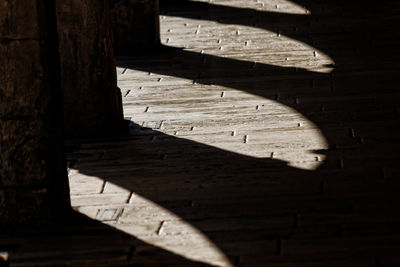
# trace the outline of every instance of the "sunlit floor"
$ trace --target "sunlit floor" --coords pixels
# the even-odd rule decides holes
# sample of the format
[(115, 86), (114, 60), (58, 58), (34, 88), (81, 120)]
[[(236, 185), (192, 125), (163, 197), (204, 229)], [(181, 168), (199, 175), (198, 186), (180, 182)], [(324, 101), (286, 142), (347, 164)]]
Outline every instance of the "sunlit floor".
[[(365, 266), (380, 261), (381, 249), (392, 249), (389, 239), (396, 239), (395, 235), (383, 236), (382, 227), (390, 227), (399, 220), (397, 214), (378, 214), (380, 205), (399, 205), (391, 200), (392, 186), (398, 183), (390, 179), (393, 160), (381, 160), (382, 155), (394, 160), (393, 150), (372, 144), (379, 125), (390, 126), (399, 116), (381, 118), (396, 105), (391, 102), (392, 92), (380, 94), (376, 79), (388, 79), (386, 71), (379, 72), (369, 58), (359, 58), (352, 39), (342, 41), (346, 27), (340, 24), (340, 31), (328, 23), (335, 18), (329, 12), (329, 4), (306, 7), (286, 1), (181, 1), (179, 5), (162, 5), (161, 37), (164, 48), (158, 53), (118, 58), (118, 82), (122, 91), (125, 116), (131, 120), (131, 137), (120, 140), (82, 145), (79, 151), (79, 167), (70, 172), (72, 203), (76, 210), (158, 248), (191, 261), (216, 266), (269, 266), (273, 264), (289, 266), (295, 264), (326, 266), (327, 262), (334, 262), (333, 266)], [(350, 24), (358, 18), (346, 18), (349, 28), (359, 24)], [(153, 265), (162, 267), (164, 259)], [(369, 78), (372, 72), (375, 77), (372, 82)], [(368, 234), (377, 231), (376, 237)]]
[[(399, 106), (398, 102), (396, 57), (379, 61), (383, 45), (388, 52), (395, 37), (384, 32), (378, 23), (373, 23), (373, 10), (335, 1), (204, 0), (200, 1), (181, 1), (175, 5), (162, 1), (160, 21), (163, 48), (158, 52), (133, 56), (122, 56), (117, 59), (118, 84), (122, 91), (125, 117), (131, 120), (129, 136), (71, 145), (69, 172), (72, 204), (75, 210), (104, 225), (124, 233), (120, 236), (91, 230), (90, 238), (75, 239), (80, 245), (93, 244), (94, 252), (86, 247), (82, 255), (64, 260), (71, 265), (142, 266), (398, 266), (400, 208), (398, 170)], [(379, 36), (379, 45), (373, 41)]]
[[(166, 52), (154, 57), (123, 57), (118, 62), (118, 80), (124, 99), (125, 115), (133, 120), (132, 134), (138, 136), (127, 145), (121, 144), (111, 151), (106, 150), (102, 159), (118, 159), (118, 169), (125, 173), (112, 177), (83, 176), (81, 171), (71, 177), (72, 203), (79, 211), (95, 219), (107, 215), (113, 217), (107, 223), (146, 242), (191, 260), (219, 266), (232, 266), (232, 261), (219, 246), (190, 220), (201, 220), (218, 232), (228, 231), (230, 235), (243, 231), (265, 231), (270, 220), (277, 221), (285, 226), (293, 224), (293, 216), (267, 215), (264, 219), (264, 212), (253, 212), (247, 217), (249, 201), (264, 205), (270, 189), (289, 181), (272, 172), (289, 171), (314, 170), (324, 163), (325, 155), (317, 152), (328, 148), (327, 141), (317, 126), (299, 111), (279, 99), (283, 92), (293, 90), (274, 83), (292, 71), (284, 68), (298, 68), (300, 72), (311, 74), (330, 73), (334, 62), (322, 52), (300, 41), (261, 28), (232, 24), (224, 25), (206, 18), (194, 19), (171, 15), (161, 15), (161, 42), (170, 49), (184, 48), (182, 52)], [(260, 11), (293, 12), (306, 16), (309, 11), (285, 2), (283, 10), (253, 2), (249, 7)], [(229, 246), (245, 247), (246, 253), (255, 253), (254, 246), (246, 239), (245, 243), (240, 239), (228, 242)], [(262, 249), (275, 249), (276, 241), (258, 237), (253, 241)], [(161, 204), (169, 201), (177, 201), (178, 213)], [(112, 204), (100, 199), (99, 206), (92, 203), (105, 196), (116, 197)], [(228, 7), (241, 6), (241, 2), (220, 1)], [(214, 201), (224, 203), (221, 210), (212, 208)], [(204, 208), (204, 199), (211, 207), (210, 211), (196, 211)], [(89, 193), (102, 193), (88, 200)], [(191, 209), (181, 216), (179, 209)], [(292, 176), (290, 182), (299, 183)], [(91, 187), (82, 186), (82, 180)], [(277, 71), (273, 76), (267, 71)], [(301, 74), (301, 79), (308, 79)], [(290, 79), (298, 82), (295, 77)]]

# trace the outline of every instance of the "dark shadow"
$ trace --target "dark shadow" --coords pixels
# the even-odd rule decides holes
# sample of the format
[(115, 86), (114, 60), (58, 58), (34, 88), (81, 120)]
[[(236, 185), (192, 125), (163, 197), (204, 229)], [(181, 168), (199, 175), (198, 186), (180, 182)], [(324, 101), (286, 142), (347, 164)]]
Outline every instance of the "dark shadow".
[[(155, 202), (183, 218), (204, 233), (236, 263), (247, 266), (253, 263), (292, 262), (307, 264), (313, 261), (326, 261), (337, 259), (362, 261), (370, 254), (373, 264), (382, 257), (396, 258), (395, 245), (391, 245), (400, 239), (397, 229), (399, 201), (396, 191), (399, 185), (398, 179), (394, 179), (399, 169), (390, 169), (398, 160), (397, 126), (399, 118), (397, 64), (396, 39), (387, 27), (398, 20), (391, 16), (398, 9), (392, 8), (381, 10), (357, 1), (295, 1), (311, 10), (310, 16), (273, 13), (226, 7), (182, 0), (171, 9), (164, 5), (163, 14), (215, 20), (224, 23), (254, 26), (278, 32), (313, 46), (332, 57), (336, 64), (333, 74), (314, 73), (301, 69), (279, 67), (243, 61), (200, 54), (166, 47), (158, 53), (120, 58), (117, 66), (190, 79), (198, 83), (226, 86), (277, 101), (295, 109), (318, 126), (329, 143), (330, 149), (319, 152), (327, 154), (327, 159), (317, 171), (305, 171), (289, 167), (282, 161), (267, 158), (259, 159), (236, 154), (198, 143), (170, 136), (132, 124), (132, 136), (103, 142), (94, 140), (89, 149), (75, 145), (69, 157), (80, 161), (74, 168), (87, 175), (95, 176), (123, 187)], [(363, 246), (366, 240), (373, 240), (370, 246)], [(393, 0), (389, 7), (397, 6)]]

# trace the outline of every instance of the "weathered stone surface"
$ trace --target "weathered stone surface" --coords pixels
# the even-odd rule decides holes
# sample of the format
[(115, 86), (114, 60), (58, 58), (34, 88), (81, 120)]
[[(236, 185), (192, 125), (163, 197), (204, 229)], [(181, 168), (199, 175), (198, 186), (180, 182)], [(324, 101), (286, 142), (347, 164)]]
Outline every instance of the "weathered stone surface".
[(120, 91), (117, 89), (112, 37), (109, 15), (109, 4), (107, 0), (93, 0), (67, 1), (57, 0), (57, 19), (60, 44), (60, 53), (62, 69), (62, 83), (64, 95), (64, 107), (65, 129), (66, 137), (77, 137), (103, 135), (107, 132), (114, 131), (121, 125), (123, 118)]
[(36, 120), (29, 121), (19, 120), (11, 120), (3, 119), (0, 130), (2, 135), (1, 144), (1, 155), (0, 155), (2, 164), (1, 168), (2, 178), (1, 182), (3, 186), (36, 186), (45, 184), (45, 176), (46, 176), (44, 151), (39, 151), (42, 149), (38, 141), (38, 137), (44, 132), (43, 122)]
[(151, 49), (160, 45), (159, 22), (159, 0), (112, 0), (111, 9), (115, 46), (117, 53), (132, 52), (138, 49)]
[(0, 3), (0, 32), (2, 38), (15, 39), (37, 39), (39, 36), (39, 34), (45, 34), (45, 31), (39, 32), (38, 29), (39, 27), (37, 17), (38, 12), (43, 12), (44, 6), (39, 5), (34, 1), (15, 0), (11, 1), (2, 0)]
[[(5, 117), (16, 117), (37, 115), (45, 113), (46, 105), (38, 105), (39, 98), (48, 93), (48, 88), (42, 84), (42, 80), (44, 76), (44, 71), (43, 67), (40, 63), (40, 51), (42, 48), (37, 40), (14, 40), (0, 43), (0, 58), (1, 62), (8, 62), (5, 64), (0, 64), (0, 70), (2, 75), (0, 76), (1, 86), (1, 91), (0, 114)], [(10, 105), (9, 101), (15, 101), (16, 105)], [(32, 73), (34, 75), (28, 75)]]
[(49, 1), (19, 1), (10, 1), (0, 0), (1, 9), (0, 14), (0, 99), (0, 225), (35, 224), (49, 223), (62, 213), (70, 208), (68, 187), (61, 133), (62, 120), (60, 76), (55, 29), (55, 13)]

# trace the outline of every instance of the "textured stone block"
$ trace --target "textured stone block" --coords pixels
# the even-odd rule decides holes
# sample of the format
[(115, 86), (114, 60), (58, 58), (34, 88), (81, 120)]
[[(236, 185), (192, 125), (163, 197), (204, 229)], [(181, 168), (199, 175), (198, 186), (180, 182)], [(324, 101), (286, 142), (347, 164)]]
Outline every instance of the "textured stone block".
[(44, 155), (45, 151), (40, 151), (45, 148), (40, 146), (40, 136), (45, 130), (42, 123), (40, 121), (31, 119), (31, 121), (11, 120), (3, 120), (0, 126), (0, 138), (1, 136), (0, 157), (1, 165), (0, 170), (2, 175), (1, 184), (3, 186), (37, 186), (45, 183), (46, 175), (46, 164)]
[(145, 49), (152, 49), (160, 45), (159, 22), (159, 0), (112, 0), (111, 9), (115, 46), (117, 53), (132, 52), (138, 49), (140, 50)]
[(0, 61), (0, 211), (0, 225), (14, 226), (19, 224), (26, 225), (51, 223), (57, 216), (70, 209), (66, 168), (62, 145), (61, 129), (62, 125), (60, 73), (57, 50), (58, 46), (55, 31), (55, 11), (51, 6), (51, 1), (0, 1)]
[[(39, 101), (47, 101), (43, 96), (49, 93), (49, 89), (42, 81), (44, 78), (44, 69), (40, 61), (42, 46), (37, 40), (14, 40), (0, 43), (0, 59), (2, 63), (0, 67), (1, 76), (0, 77), (0, 116), (9, 118), (14, 117), (27, 117), (45, 113), (44, 108), (48, 105), (39, 105)], [(10, 101), (15, 102), (15, 105), (9, 105)]]
[(39, 32), (39, 20), (37, 20), (37, 15), (44, 12), (44, 6), (37, 4), (37, 1), (31, 0), (16, 0), (10, 1), (4, 0), (0, 0), (0, 30), (1, 38), (14, 39), (38, 39), (40, 35), (44, 35), (46, 31)]
[(62, 72), (62, 83), (64, 95), (64, 109), (65, 131), (67, 137), (75, 137), (103, 135), (107, 132), (115, 131), (118, 126), (122, 124), (123, 119), (122, 110), (122, 103), (119, 89), (117, 87), (109, 9), (109, 4), (107, 0), (95, 0), (67, 1), (57, 0), (57, 16), (58, 32), (60, 43), (60, 53)]

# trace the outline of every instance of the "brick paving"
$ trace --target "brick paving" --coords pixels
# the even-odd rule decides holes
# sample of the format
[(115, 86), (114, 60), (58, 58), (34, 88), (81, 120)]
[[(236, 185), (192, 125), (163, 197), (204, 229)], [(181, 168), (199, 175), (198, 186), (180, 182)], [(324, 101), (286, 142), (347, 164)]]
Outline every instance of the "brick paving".
[(392, 27), (398, 23), (399, 5), (394, 0), (378, 7), (340, 1), (253, 1), (183, 1), (161, 1), (161, 37), (164, 47), (158, 52), (117, 58), (118, 83), (122, 91), (125, 116), (131, 120), (130, 135), (99, 140), (71, 141), (67, 144), (72, 205), (77, 212), (85, 215), (61, 229), (47, 229), (40, 238), (38, 233), (6, 239), (15, 246), (13, 258), (16, 265), (49, 264), (112, 266), (394, 266), (400, 265), (399, 196), (398, 140), (399, 111), (397, 34)]

